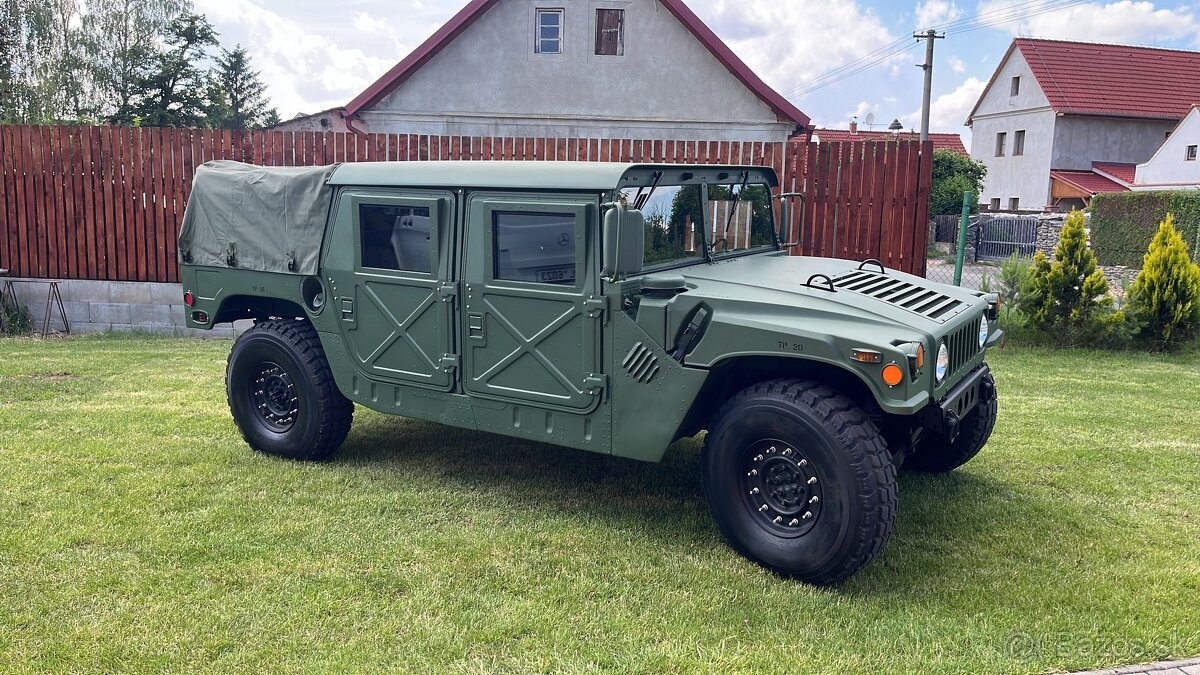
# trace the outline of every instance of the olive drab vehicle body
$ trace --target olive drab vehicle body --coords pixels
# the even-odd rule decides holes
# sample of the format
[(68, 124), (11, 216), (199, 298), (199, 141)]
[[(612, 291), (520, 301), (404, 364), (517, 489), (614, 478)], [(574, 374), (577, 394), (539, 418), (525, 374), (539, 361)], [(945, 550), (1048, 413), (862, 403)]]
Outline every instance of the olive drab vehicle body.
[(948, 471), (970, 459), (985, 444), (995, 418), (996, 392), (984, 355), (1000, 338), (997, 296), (941, 285), (868, 262), (789, 256), (779, 228), (796, 196), (778, 196), (775, 172), (762, 167), (581, 163), (451, 162), (366, 163), (284, 170), (216, 161), (199, 168), (179, 241), (187, 326), (204, 329), (243, 318), (257, 321), (234, 345), (226, 382), (233, 416), (250, 446), (261, 451), (299, 459), (323, 459), (346, 439), (354, 403), (386, 413), (639, 460), (658, 461), (673, 441), (708, 431), (702, 462), (710, 504), (720, 528), (739, 551), (766, 566), (816, 584), (844, 579), (879, 553), (894, 522), (896, 468)]

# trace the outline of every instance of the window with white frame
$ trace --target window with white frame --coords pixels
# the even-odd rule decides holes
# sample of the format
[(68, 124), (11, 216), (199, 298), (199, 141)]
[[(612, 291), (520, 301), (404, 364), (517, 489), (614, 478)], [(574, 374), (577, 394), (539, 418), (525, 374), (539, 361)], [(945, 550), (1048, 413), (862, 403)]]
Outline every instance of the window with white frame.
[(563, 39), (564, 9), (536, 9), (536, 16), (535, 53), (544, 54), (563, 54)]

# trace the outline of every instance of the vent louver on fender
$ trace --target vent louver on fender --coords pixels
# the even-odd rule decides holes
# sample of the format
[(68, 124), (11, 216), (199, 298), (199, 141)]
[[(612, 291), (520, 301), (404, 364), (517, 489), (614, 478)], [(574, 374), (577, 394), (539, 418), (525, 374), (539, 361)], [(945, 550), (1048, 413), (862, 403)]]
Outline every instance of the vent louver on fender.
[(659, 370), (658, 360), (651, 350), (639, 341), (630, 350), (622, 362), (623, 369), (634, 379), (642, 383), (649, 383), (655, 376)]
[(834, 279), (834, 286), (838, 289), (862, 294), (875, 298), (933, 320), (943, 322), (959, 313), (966, 305), (961, 301), (934, 290), (879, 273), (863, 271), (855, 271)]

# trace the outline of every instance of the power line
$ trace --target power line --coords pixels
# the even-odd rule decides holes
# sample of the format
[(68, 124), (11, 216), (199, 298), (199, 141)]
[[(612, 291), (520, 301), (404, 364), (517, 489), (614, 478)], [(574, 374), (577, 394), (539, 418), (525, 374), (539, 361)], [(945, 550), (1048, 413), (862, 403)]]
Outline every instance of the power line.
[[(970, 17), (942, 23), (930, 28), (944, 30), (947, 35), (955, 35), (1012, 22), (1019, 22), (1043, 14), (1090, 3), (1094, 0), (1023, 0), (1012, 5), (982, 13)], [(896, 57), (913, 50), (918, 43), (903, 45), (909, 38), (905, 36), (882, 46), (858, 58), (827, 72), (808, 82), (797, 85), (782, 92), (787, 98), (798, 99), (820, 89), (845, 80), (864, 71), (872, 69)]]

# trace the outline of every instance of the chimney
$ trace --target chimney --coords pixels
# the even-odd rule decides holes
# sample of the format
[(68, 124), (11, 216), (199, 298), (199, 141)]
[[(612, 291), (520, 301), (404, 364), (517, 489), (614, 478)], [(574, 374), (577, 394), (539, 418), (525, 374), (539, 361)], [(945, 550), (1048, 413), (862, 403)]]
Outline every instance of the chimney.
[(850, 121), (849, 126), (849, 134), (857, 134), (858, 128), (858, 123), (856, 119)]

